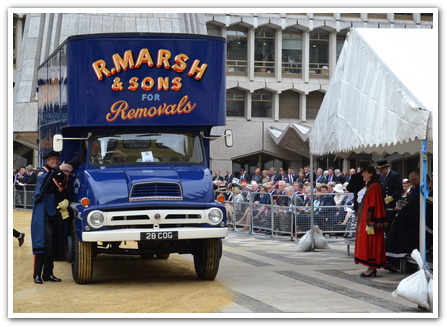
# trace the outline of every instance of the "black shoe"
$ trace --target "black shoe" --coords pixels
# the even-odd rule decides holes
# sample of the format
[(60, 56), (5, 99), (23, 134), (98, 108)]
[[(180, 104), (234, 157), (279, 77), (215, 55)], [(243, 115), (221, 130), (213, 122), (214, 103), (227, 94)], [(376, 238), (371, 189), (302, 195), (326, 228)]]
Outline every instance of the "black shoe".
[(19, 237), (18, 238), (18, 245), (21, 246), (23, 245), (24, 241), (25, 234), (24, 233), (20, 233)]
[(367, 274), (364, 272), (360, 274), (360, 277), (376, 277), (377, 271), (375, 268), (370, 274)]
[(396, 269), (391, 265), (388, 264), (384, 266), (384, 269), (391, 272), (392, 273), (396, 273), (399, 271)]
[(34, 282), (38, 284), (43, 284), (43, 282), (40, 276), (36, 275), (35, 277), (34, 275)]
[(51, 275), (47, 278), (43, 278), (44, 281), (59, 282), (61, 282), (61, 279), (58, 278), (53, 275)]

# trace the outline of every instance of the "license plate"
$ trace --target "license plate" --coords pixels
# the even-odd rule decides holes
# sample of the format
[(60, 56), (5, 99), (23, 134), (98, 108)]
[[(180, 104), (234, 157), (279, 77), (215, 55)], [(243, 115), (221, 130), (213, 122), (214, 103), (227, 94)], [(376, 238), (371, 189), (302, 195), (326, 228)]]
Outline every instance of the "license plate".
[(142, 232), (141, 235), (141, 241), (158, 240), (177, 239), (178, 239), (178, 231), (157, 231), (153, 232)]

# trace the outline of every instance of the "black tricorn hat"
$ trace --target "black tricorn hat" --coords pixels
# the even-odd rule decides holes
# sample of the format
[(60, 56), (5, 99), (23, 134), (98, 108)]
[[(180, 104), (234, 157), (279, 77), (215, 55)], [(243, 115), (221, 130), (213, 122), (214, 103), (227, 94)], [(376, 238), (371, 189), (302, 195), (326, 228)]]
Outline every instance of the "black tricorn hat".
[(43, 159), (46, 159), (53, 156), (60, 156), (60, 153), (53, 150), (50, 150), (49, 152), (44, 155), (43, 154)]
[(390, 166), (390, 165), (386, 159), (380, 159), (382, 160), (378, 160), (377, 163), (377, 168), (379, 169), (384, 168)]

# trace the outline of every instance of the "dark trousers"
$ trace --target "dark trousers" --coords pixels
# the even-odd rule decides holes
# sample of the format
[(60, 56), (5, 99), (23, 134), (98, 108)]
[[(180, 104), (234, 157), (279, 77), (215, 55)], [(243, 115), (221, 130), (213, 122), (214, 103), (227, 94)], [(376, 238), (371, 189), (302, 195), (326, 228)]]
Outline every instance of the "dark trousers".
[(388, 225), (386, 226), (384, 232), (385, 230), (385, 235), (389, 235), (392, 223), (393, 223), (395, 217), (398, 212), (399, 211), (391, 210), (386, 210), (387, 221)]
[(19, 237), (21, 233), (14, 229), (13, 230), (13, 237), (18, 238)]
[(34, 271), (33, 276), (40, 276), (44, 279), (48, 279), (50, 275), (53, 275), (53, 269), (54, 267), (52, 251), (53, 247), (53, 226), (49, 222), (48, 217), (45, 217), (45, 253), (35, 254), (34, 267)]
[(43, 279), (48, 279), (50, 275), (53, 275), (53, 269), (54, 267), (53, 260), (50, 254), (48, 257), (46, 254), (35, 254), (34, 271), (33, 277), (34, 276), (42, 276)]

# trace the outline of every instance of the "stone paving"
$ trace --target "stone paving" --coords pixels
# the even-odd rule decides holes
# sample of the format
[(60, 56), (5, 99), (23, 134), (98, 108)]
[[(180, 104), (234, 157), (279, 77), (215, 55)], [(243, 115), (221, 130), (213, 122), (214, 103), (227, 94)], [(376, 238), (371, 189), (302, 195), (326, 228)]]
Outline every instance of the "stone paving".
[(341, 238), (328, 240), (331, 248), (309, 252), (297, 252), (297, 242), (287, 237), (272, 237), (255, 235), (244, 232), (230, 231), (230, 235), (224, 240), (224, 252), (216, 280), (228, 287), (233, 296), (233, 303), (222, 310), (222, 314), (247, 314), (249, 318), (253, 313), (273, 317), (293, 317), (299, 314), (305, 317), (321, 317), (325, 314), (334, 316), (343, 315), (350, 317), (360, 317), (365, 315), (403, 317), (419, 315), (426, 318), (433, 317), (434, 314), (419, 308), (416, 304), (401, 297), (390, 296), (401, 280), (412, 273), (411, 269), (406, 273), (393, 273), (380, 269), (375, 278), (362, 278), (358, 275), (366, 270), (365, 266), (355, 264), (352, 257), (353, 246), (348, 256), (346, 243)]

